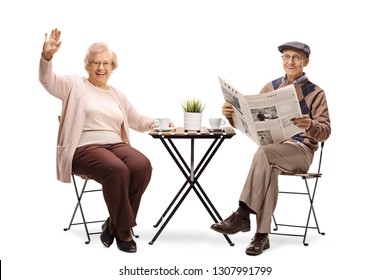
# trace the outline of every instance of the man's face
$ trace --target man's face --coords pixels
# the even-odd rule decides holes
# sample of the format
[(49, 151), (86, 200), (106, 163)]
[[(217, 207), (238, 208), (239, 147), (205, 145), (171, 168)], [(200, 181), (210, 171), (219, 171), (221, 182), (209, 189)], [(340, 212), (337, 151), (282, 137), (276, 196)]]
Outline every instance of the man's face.
[(309, 62), (309, 58), (305, 56), (305, 52), (299, 51), (292, 49), (285, 49), (282, 56), (283, 60), (283, 66), (289, 82), (291, 82), (297, 79), (303, 75), (303, 69)]

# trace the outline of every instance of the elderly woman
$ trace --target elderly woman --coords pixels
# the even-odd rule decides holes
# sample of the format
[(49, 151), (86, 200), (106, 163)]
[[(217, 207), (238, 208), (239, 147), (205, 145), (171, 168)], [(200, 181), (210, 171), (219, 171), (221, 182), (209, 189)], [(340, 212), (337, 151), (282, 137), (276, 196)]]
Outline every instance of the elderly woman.
[(119, 249), (126, 252), (136, 252), (136, 244), (132, 237), (131, 228), (136, 226), (136, 218), (142, 196), (150, 180), (152, 171), (151, 163), (142, 153), (130, 146), (129, 139), (129, 128), (142, 132), (150, 130), (156, 119), (139, 114), (122, 92), (107, 83), (113, 71), (118, 65), (116, 54), (103, 43), (92, 44), (87, 51), (84, 62), (85, 68), (88, 74), (88, 78), (75, 75), (58, 75), (52, 72), (52, 58), (61, 46), (61, 30), (55, 29), (51, 31), (50, 37), (46, 34), (40, 61), (39, 74), (39, 79), (44, 88), (52, 95), (62, 100), (62, 109), (57, 144), (57, 179), (63, 182), (71, 182), (71, 173), (88, 176), (102, 185), (103, 194), (109, 213), (109, 217), (102, 227), (101, 241), (108, 248), (115, 238)]

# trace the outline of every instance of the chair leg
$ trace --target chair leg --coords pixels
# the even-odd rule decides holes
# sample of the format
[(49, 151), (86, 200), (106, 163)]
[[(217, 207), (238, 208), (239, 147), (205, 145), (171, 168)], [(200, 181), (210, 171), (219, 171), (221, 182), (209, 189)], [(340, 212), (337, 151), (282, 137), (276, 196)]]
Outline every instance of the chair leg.
[(274, 229), (276, 232), (278, 229), (278, 225), (275, 218), (275, 216), (273, 213), (272, 218), (275, 226)]
[[(85, 241), (85, 244), (89, 244), (91, 240), (90, 238), (90, 234), (88, 229), (86, 220), (85, 219), (84, 212), (82, 208), (81, 201), (83, 195), (89, 179), (87, 177), (84, 181), (83, 188), (82, 186), (81, 192), (79, 192), (75, 178), (73, 174), (72, 175), (72, 179), (77, 199), (77, 202), (70, 221), (68, 228), (64, 228), (64, 232), (70, 229), (72, 225), (78, 225), (83, 224), (87, 237), (87, 241)], [(74, 223), (74, 219), (78, 209), (80, 210), (80, 212), (82, 219), (82, 223)]]
[[(88, 228), (88, 224), (95, 223), (105, 222), (104, 220), (94, 221), (86, 221), (86, 220), (82, 206), (81, 201), (82, 198), (85, 193), (92, 192), (101, 191), (101, 189), (91, 190), (86, 190), (86, 188), (89, 178), (84, 179), (84, 182), (80, 192), (78, 189), (74, 173), (72, 174), (72, 178), (75, 191), (77, 199), (77, 202), (70, 221), (68, 227), (63, 229), (65, 230), (63, 231), (67, 231), (74, 225), (83, 225), (86, 233), (87, 239), (84, 244), (89, 244), (91, 240), (90, 236), (96, 234), (101, 234), (101, 231), (95, 232), (90, 232)], [(77, 211), (79, 211), (81, 216), (82, 221), (78, 223), (74, 221)]]
[(139, 235), (136, 235), (133, 229), (134, 228), (131, 228), (131, 232), (132, 234), (135, 238), (139, 238)]
[[(303, 244), (306, 246), (309, 244), (305, 242), (306, 240), (307, 232), (309, 228), (314, 229), (316, 229), (319, 234), (324, 235), (325, 235), (325, 233), (320, 231), (317, 218), (315, 213), (314, 206), (313, 206), (316, 189), (317, 187), (318, 177), (317, 177), (314, 185), (313, 192), (311, 195), (309, 185), (306, 178), (304, 179), (308, 196), (309, 197), (310, 205), (308, 216), (306, 224), (304, 237)], [(310, 227), (309, 225), (312, 213), (313, 213), (314, 223), (315, 221), (315, 225), (314, 227)]]
[[(305, 182), (306, 190), (306, 192), (281, 192), (279, 193), (294, 194), (307, 195), (309, 199), (310, 207), (309, 205), (309, 210), (307, 218), (306, 223), (304, 226), (300, 225), (284, 224), (277, 223), (274, 213), (272, 216), (272, 219), (274, 223), (275, 227), (274, 226), (274, 231), (278, 230), (280, 226), (288, 227), (292, 227), (303, 228), (305, 233), (301, 234), (293, 234), (287, 233), (271, 232), (271, 234), (289, 236), (303, 237), (303, 243), (304, 247), (309, 245), (306, 241), (308, 230), (309, 229), (316, 229), (320, 235), (325, 235), (325, 233), (320, 231), (317, 218), (315, 212), (313, 204), (316, 190), (317, 186), (318, 178), (317, 176), (316, 178), (313, 189), (313, 194), (311, 194), (308, 182), (307, 183), (307, 178), (303, 178)], [(315, 225), (314, 227), (309, 226), (311, 219), (311, 215), (313, 214)]]
[[(91, 192), (102, 191), (101, 189), (90, 190), (86, 190), (86, 188), (89, 178), (84, 179), (84, 182), (80, 192), (74, 175), (73, 173), (72, 175), (72, 179), (77, 199), (77, 202), (71, 217), (69, 224), (67, 228), (64, 228), (64, 231), (69, 231), (72, 226), (77, 225), (83, 225), (86, 233), (87, 239), (84, 244), (89, 244), (91, 240), (90, 236), (96, 234), (101, 234), (101, 231), (95, 232), (90, 232), (88, 228), (88, 224), (95, 223), (104, 223), (105, 221), (106, 220), (92, 221), (87, 221), (85, 217), (81, 202), (81, 200), (84, 194), (87, 193)], [(78, 223), (74, 221), (77, 211), (79, 211), (81, 216), (82, 221)], [(139, 238), (139, 235), (136, 235), (133, 229), (134, 228), (131, 228), (131, 232), (132, 234), (135, 238)]]

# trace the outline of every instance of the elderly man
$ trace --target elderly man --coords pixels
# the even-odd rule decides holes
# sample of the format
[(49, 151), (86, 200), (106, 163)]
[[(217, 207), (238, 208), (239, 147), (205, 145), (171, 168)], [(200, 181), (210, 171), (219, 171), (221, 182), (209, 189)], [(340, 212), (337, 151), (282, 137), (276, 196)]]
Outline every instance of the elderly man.
[[(250, 231), (250, 214), (256, 214), (256, 232), (245, 252), (249, 255), (259, 255), (266, 249), (271, 248), (268, 235), (270, 231), (272, 215), (277, 204), (278, 192), (278, 176), (283, 172), (307, 172), (313, 160), (314, 153), (318, 148), (318, 143), (326, 140), (331, 132), (330, 121), (325, 93), (319, 86), (310, 82), (303, 68), (308, 65), (311, 51), (309, 46), (303, 43), (294, 41), (280, 45), (278, 49), (282, 54), (282, 59), (285, 75), (266, 84), (261, 91), (260, 94), (281, 88), (294, 83), (302, 114), (302, 118), (293, 120), (294, 125), (306, 130), (281, 143), (267, 145), (259, 148), (256, 152), (240, 197), (238, 209), (226, 219), (211, 226), (211, 229), (223, 234), (232, 234)], [(233, 105), (225, 102), (222, 107), (222, 113), (229, 121), (234, 128), (233, 115)]]

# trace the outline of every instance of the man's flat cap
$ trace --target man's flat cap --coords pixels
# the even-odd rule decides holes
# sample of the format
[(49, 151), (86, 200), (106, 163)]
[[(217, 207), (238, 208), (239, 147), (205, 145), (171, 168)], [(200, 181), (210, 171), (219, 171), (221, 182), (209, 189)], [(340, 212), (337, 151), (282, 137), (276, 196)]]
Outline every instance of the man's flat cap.
[(295, 41), (291, 41), (293, 42), (288, 42), (283, 44), (279, 46), (278, 45), (278, 49), (282, 54), (283, 52), (283, 50), (287, 48), (293, 49), (301, 51), (303, 51), (307, 56), (308, 58), (310, 55), (310, 47), (307, 45), (303, 43)]

